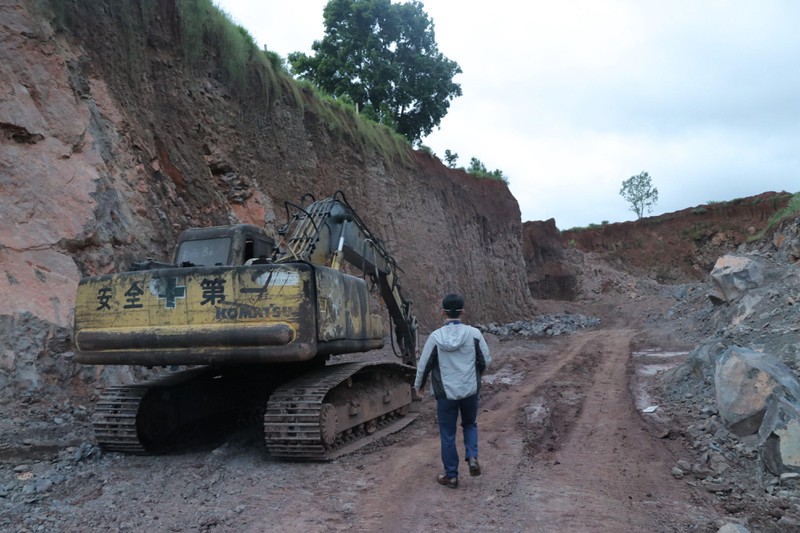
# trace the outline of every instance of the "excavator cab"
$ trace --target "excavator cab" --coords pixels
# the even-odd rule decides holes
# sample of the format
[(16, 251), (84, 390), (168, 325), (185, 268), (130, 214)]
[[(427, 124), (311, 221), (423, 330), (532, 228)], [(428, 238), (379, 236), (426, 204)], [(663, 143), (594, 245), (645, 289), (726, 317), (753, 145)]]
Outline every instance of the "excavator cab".
[(262, 263), (273, 257), (276, 247), (273, 239), (269, 237), (257, 226), (246, 224), (214, 227), (208, 228), (190, 228), (181, 233), (175, 253), (174, 263), (180, 267), (203, 266), (238, 266), (245, 265), (250, 260), (256, 260)]

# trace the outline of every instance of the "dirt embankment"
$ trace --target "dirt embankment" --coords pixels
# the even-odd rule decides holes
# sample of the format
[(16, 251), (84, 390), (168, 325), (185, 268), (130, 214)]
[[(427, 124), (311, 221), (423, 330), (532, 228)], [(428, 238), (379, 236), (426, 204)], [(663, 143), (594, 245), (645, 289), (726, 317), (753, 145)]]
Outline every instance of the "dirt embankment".
[(763, 229), (772, 216), (787, 204), (792, 195), (788, 193), (765, 192), (759, 195), (726, 202), (712, 203), (654, 217), (648, 217), (636, 221), (603, 225), (585, 230), (562, 231), (563, 243), (584, 252), (603, 252), (608, 261), (648, 276), (662, 283), (677, 283), (704, 280), (718, 257), (732, 250)]
[[(791, 194), (768, 192), (756, 196), (709, 204), (632, 222), (616, 223), (578, 230), (558, 231), (555, 220), (527, 222), (523, 224), (523, 253), (525, 257), (528, 286), (533, 298), (573, 300), (594, 290), (596, 271), (612, 264), (618, 270), (663, 284), (674, 284), (704, 281), (720, 256), (733, 250), (764, 229), (772, 216), (787, 204)], [(607, 280), (601, 292), (609, 290), (614, 284)]]

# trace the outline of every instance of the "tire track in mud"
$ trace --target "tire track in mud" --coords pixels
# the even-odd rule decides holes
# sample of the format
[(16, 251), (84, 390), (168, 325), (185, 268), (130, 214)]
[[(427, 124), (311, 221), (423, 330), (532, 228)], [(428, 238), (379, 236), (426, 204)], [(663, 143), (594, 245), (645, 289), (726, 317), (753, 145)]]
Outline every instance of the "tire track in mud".
[(359, 495), (354, 495), (352, 528), (367, 531), (480, 530), (485, 531), (684, 531), (707, 521), (709, 512), (690, 503), (698, 496), (668, 474), (674, 460), (665, 447), (646, 431), (640, 415), (635, 411), (628, 386), (629, 345), (635, 329), (585, 331), (543, 343), (516, 341), (501, 344), (489, 375), (485, 376), (479, 425), (480, 455), (484, 475), (471, 479), (463, 468), (458, 491), (436, 485), (435, 476), (440, 470), (438, 434), (435, 422), (435, 404), (430, 397), (423, 402), (423, 413), (411, 430), (385, 449), (349, 459), (368, 472), (380, 472)]
[(554, 435), (545, 441), (549, 446), (530, 446), (530, 451), (543, 452), (535, 457), (533, 473), (519, 488), (536, 512), (529, 513), (529, 531), (582, 531), (605, 532), (632, 531), (684, 531), (708, 520), (707, 511), (692, 504), (697, 495), (681, 483), (671, 478), (669, 471), (675, 460), (663, 444), (649, 434), (635, 409), (628, 384), (631, 340), (636, 330), (622, 329), (595, 332), (579, 346), (574, 345), (579, 351), (553, 382), (538, 391), (549, 402), (551, 415), (548, 427), (552, 427)]
[[(415, 425), (414, 436), (409, 436), (380, 452), (378, 461), (372, 453), (363, 457), (363, 469), (383, 472), (375, 486), (361, 496), (354, 510), (361, 518), (356, 527), (361, 530), (419, 531), (441, 529), (504, 530), (510, 509), (508, 497), (516, 492), (515, 481), (530, 461), (526, 452), (525, 409), (536, 392), (554, 382), (559, 374), (591, 376), (592, 361), (583, 355), (587, 345), (593, 342), (594, 334), (578, 334), (566, 348), (553, 350), (553, 346), (516, 341), (514, 346), (499, 350), (489, 374), (484, 378), (479, 419), (479, 453), (484, 472), (480, 477), (469, 477), (464, 467), (461, 472), (459, 489), (454, 491), (437, 485), (434, 479), (440, 470), (438, 431), (435, 420), (435, 401), (428, 396), (423, 403), (423, 416)], [(564, 412), (564, 423), (558, 434), (566, 434), (570, 417)], [(386, 504), (402, 497), (402, 508)], [(576, 396), (583, 381), (574, 385)], [(459, 454), (463, 452), (459, 433)]]

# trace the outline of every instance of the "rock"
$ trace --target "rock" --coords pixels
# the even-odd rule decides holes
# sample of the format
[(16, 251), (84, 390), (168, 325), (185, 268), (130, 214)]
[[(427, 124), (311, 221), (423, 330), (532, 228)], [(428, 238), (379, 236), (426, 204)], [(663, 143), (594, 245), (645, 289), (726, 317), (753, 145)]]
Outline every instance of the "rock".
[(712, 294), (715, 298), (723, 300), (729, 304), (737, 301), (748, 291), (759, 286), (764, 280), (763, 266), (758, 262), (746, 257), (729, 254), (718, 259), (710, 275), (712, 283), (715, 289)]
[(767, 402), (772, 394), (786, 396), (792, 399), (800, 398), (800, 382), (789, 367), (769, 355), (749, 349), (734, 346), (725, 351), (718, 361), (714, 377), (716, 393), (716, 402), (722, 419), (730, 431), (739, 436), (746, 436), (757, 432), (767, 409)]
[(528, 321), (522, 320), (499, 326), (491, 322), (487, 327), (481, 324), (474, 325), (481, 330), (499, 336), (554, 336), (569, 333), (573, 333), (579, 329), (597, 326), (601, 322), (598, 318), (569, 313), (555, 315), (547, 314), (538, 315), (535, 319)]
[(701, 409), (701, 414), (707, 417), (709, 417), (715, 414), (717, 414), (717, 408), (713, 406), (707, 405), (702, 408)]
[(800, 483), (800, 473), (794, 472), (788, 472), (780, 474), (780, 485), (791, 488), (797, 488)]
[(692, 475), (697, 479), (705, 479), (714, 474), (714, 472), (709, 468), (703, 465), (699, 464), (693, 464), (691, 470)]
[(672, 476), (676, 479), (682, 479), (684, 476), (684, 471), (681, 469), (677, 467), (672, 467), (671, 472)]
[(716, 533), (750, 533), (750, 530), (746, 527), (740, 524), (734, 524), (730, 523), (722, 526)]
[(776, 475), (780, 475), (787, 472), (795, 472), (800, 473), (800, 405), (785, 398), (777, 397), (771, 399), (759, 430), (759, 446), (762, 462), (769, 471)]
[(800, 527), (800, 520), (794, 519), (784, 515), (776, 523), (779, 527), (781, 531), (797, 531)]
[(730, 466), (726, 463), (722, 462), (719, 462), (714, 464), (712, 468), (717, 475), (724, 475), (730, 468)]
[(712, 376), (716, 367), (716, 363), (727, 348), (723, 343), (710, 343), (703, 345), (691, 352), (688, 358), (687, 363), (692, 376), (701, 377)]
[(704, 482), (704, 486), (706, 491), (712, 493), (729, 493), (732, 489), (729, 483), (719, 480), (713, 480), (715, 481)]

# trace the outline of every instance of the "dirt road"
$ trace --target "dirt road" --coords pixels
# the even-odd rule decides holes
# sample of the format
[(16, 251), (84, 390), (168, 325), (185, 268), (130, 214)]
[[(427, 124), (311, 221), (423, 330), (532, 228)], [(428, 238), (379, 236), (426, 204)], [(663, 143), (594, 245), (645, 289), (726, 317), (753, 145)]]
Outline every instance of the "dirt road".
[[(698, 496), (668, 475), (675, 460), (661, 443), (643, 429), (641, 417), (635, 412), (628, 385), (629, 347), (633, 330), (589, 331), (543, 345), (516, 341), (496, 349), (496, 366), (488, 377), (479, 424), (484, 475), (472, 479), (463, 472), (459, 491), (440, 488), (432, 481), (438, 471), (438, 441), (431, 413), (417, 439), (406, 438), (391, 448), (361, 457), (365, 471), (384, 471), (384, 483), (377, 482), (354, 501), (353, 513), (361, 518), (350, 525), (370, 530), (419, 531), (451, 530), (508, 531), (684, 531), (709, 520), (708, 511), (692, 503)], [(432, 400), (424, 408), (432, 412)]]
[[(31, 491), (29, 500), (0, 508), (0, 524), (13, 525), (14, 530), (81, 531), (378, 531), (607, 531), (714, 531), (715, 511), (700, 493), (669, 475), (675, 460), (662, 439), (652, 436), (634, 405), (627, 381), (631, 370), (630, 341), (636, 331), (631, 329), (599, 329), (542, 341), (488, 339), (495, 361), (484, 379), (479, 427), (483, 476), (471, 478), (463, 468), (459, 490), (439, 486), (434, 479), (441, 470), (433, 398), (424, 398), (419, 418), (400, 432), (327, 464), (282, 463), (268, 458), (256, 438), (243, 433), (220, 446), (188, 451), (164, 457), (130, 457), (113, 454), (65, 466), (55, 463), (60, 476), (46, 492)], [(2, 462), (2, 477), (20, 476), (19, 460)], [(31, 458), (30, 477), (41, 477), (43, 458)]]

